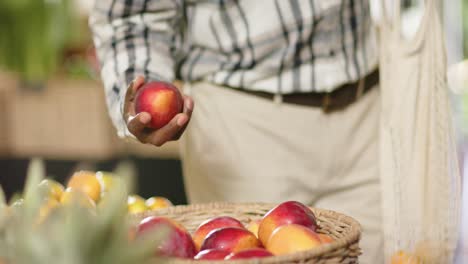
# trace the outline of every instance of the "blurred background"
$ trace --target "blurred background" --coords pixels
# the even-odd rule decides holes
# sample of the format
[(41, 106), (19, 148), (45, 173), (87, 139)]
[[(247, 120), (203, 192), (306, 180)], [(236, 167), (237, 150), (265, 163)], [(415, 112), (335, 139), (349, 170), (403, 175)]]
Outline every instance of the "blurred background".
[(119, 162), (126, 161), (130, 163), (138, 176), (138, 192), (145, 197), (158, 195), (167, 197), (176, 204), (186, 203), (178, 153), (177, 144), (168, 144), (161, 148), (151, 147), (128, 140), (118, 139), (107, 115), (103, 89), (99, 78), (98, 65), (92, 43), (92, 38), (88, 25), (88, 15), (93, 3), (89, 0), (0, 0), (0, 182), (8, 197), (22, 189), (28, 163), (31, 157), (45, 158), (48, 175), (64, 183), (73, 171), (83, 169), (112, 171)]
[[(145, 197), (157, 195), (167, 197), (176, 204), (186, 203), (178, 153), (177, 143), (168, 144), (161, 148), (150, 147), (131, 141), (118, 139), (107, 115), (103, 91), (99, 78), (97, 62), (87, 21), (94, 0), (0, 0), (0, 183), (8, 196), (22, 189), (28, 161), (33, 157), (45, 158), (48, 175), (62, 182), (74, 171), (82, 169), (111, 171), (121, 162), (128, 162), (138, 176), (138, 193)], [(468, 57), (468, 0), (445, 0), (442, 8), (445, 22), (449, 71), (449, 83), (453, 90), (454, 116), (457, 127), (461, 166), (464, 177), (464, 223), (468, 223), (468, 90), (467, 65), (461, 62)], [(405, 34), (409, 37), (415, 32), (424, 9), (423, 1), (408, 0), (403, 3), (406, 11), (402, 19)], [(464, 226), (458, 262), (463, 264), (463, 255), (468, 261), (468, 226)]]

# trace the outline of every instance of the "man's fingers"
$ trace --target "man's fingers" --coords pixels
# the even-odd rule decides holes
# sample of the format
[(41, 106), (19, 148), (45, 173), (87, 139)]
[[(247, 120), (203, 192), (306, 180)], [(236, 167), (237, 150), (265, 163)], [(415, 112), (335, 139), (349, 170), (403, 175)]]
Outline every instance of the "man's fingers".
[(188, 115), (184, 113), (180, 113), (175, 116), (168, 124), (161, 128), (147, 135), (145, 139), (144, 138), (145, 143), (152, 144), (156, 146), (161, 146), (165, 143), (172, 140), (178, 133), (187, 123), (189, 119)]
[(188, 96), (184, 96), (184, 106), (183, 113), (184, 113), (188, 116), (188, 120), (185, 124), (179, 131), (177, 134), (176, 133), (172, 139), (173, 140), (177, 140), (181, 137), (188, 125), (190, 121), (194, 107), (194, 103), (192, 98)]
[(187, 128), (188, 122), (179, 130), (179, 132), (174, 135), (174, 137), (170, 140), (176, 141), (174, 140), (179, 140), (181, 136), (182, 136), (186, 129)]
[(145, 82), (145, 80), (144, 76), (139, 75), (141, 76), (137, 76), (133, 82), (134, 84), (132, 88), (133, 92), (135, 92), (140, 88), (142, 87)]
[(127, 89), (126, 94), (124, 100), (123, 114), (123, 118), (126, 122), (129, 117), (134, 115), (133, 103), (134, 97), (133, 89), (134, 83), (132, 81)]
[(194, 102), (192, 98), (188, 96), (184, 96), (184, 102), (183, 113), (186, 113), (190, 117), (194, 108)]
[(181, 128), (186, 125), (189, 120), (189, 118), (187, 114), (178, 114), (176, 117), (177, 121), (175, 122), (177, 122), (177, 126), (180, 128)]
[(151, 119), (151, 115), (146, 112), (142, 112), (137, 115), (131, 118), (127, 124), (128, 130), (136, 137), (141, 141), (145, 139), (146, 137), (144, 130), (147, 126)]
[(192, 98), (184, 95), (184, 103), (183, 112), (176, 115), (168, 124), (161, 128), (156, 130), (150, 131), (147, 128), (148, 123), (151, 121), (151, 117), (149, 113), (143, 112), (135, 116), (134, 116), (134, 99), (135, 91), (144, 84), (144, 78), (139, 76), (132, 83), (128, 90), (124, 107), (124, 112), (126, 116), (128, 129), (137, 139), (143, 143), (151, 144), (157, 146), (161, 146), (166, 142), (178, 139), (181, 136), (188, 124), (193, 111), (194, 105)]
[(137, 76), (129, 85), (127, 88), (125, 98), (123, 110), (124, 120), (127, 120), (131, 116), (135, 115), (134, 106), (134, 102), (135, 92), (144, 84), (145, 80), (143, 76)]

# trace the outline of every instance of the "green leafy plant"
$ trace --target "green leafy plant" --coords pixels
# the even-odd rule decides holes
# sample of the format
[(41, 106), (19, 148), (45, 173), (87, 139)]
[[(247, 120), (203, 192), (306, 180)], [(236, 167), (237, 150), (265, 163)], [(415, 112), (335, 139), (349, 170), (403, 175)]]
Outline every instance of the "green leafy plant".
[(72, 25), (72, 14), (70, 11), (70, 1), (66, 0), (0, 0), (0, 32), (2, 32), (2, 37), (0, 37), (0, 66), (7, 70), (20, 73), (22, 79), (29, 81), (43, 81), (52, 73), (56, 70), (60, 56), (69, 38), (73, 34)]
[(18, 203), (8, 207), (0, 188), (0, 264), (3, 260), (7, 264), (28, 264), (32, 263), (41, 264), (59, 263), (64, 264), (138, 264), (154, 263), (160, 260), (153, 257), (155, 244), (159, 242), (164, 234), (158, 233), (152, 234), (142, 239), (133, 240), (129, 239), (129, 232), (131, 228), (130, 220), (127, 214), (126, 201), (128, 195), (126, 184), (117, 184), (113, 188), (99, 204), (96, 210), (80, 207), (78, 203), (60, 206), (51, 211), (44, 221), (38, 221), (38, 215), (43, 207), (47, 194), (37, 187), (39, 183), (44, 177), (44, 170), (41, 161), (35, 159), (30, 166), (22, 204)]

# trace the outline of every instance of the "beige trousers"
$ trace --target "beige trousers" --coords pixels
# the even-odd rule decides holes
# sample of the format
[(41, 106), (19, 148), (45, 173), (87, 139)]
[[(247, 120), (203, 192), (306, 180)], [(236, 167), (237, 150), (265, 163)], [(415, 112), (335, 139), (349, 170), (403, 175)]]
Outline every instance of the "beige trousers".
[(379, 264), (383, 262), (380, 210), (380, 192), (378, 172), (378, 139), (379, 93), (378, 89), (374, 89), (344, 111), (325, 115), (321, 109), (287, 104), (277, 104), (271, 101), (207, 83), (195, 83), (190, 90), (196, 105), (190, 125), (182, 139), (182, 159), (185, 185), (189, 202), (196, 203), (215, 201), (251, 202), (280, 202), (288, 200), (296, 200), (311, 205), (344, 213), (357, 219), (363, 227), (363, 236), (360, 244), (364, 252), (359, 263)]

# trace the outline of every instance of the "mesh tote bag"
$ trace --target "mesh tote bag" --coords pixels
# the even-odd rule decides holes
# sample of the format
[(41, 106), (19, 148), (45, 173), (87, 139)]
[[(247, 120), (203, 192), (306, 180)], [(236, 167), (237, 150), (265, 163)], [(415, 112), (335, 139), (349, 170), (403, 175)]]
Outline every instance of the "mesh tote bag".
[(439, 10), (440, 0), (426, 0), (424, 14), (417, 32), (409, 39), (401, 36), (400, 1), (395, 0), (390, 9), (384, 10), (383, 14), (392, 13), (391, 17), (386, 15), (379, 25), (380, 45), (381, 95), (382, 111), (380, 129), (380, 160), (382, 191), (382, 203), (385, 244), (385, 256), (388, 263), (435, 263), (440, 264), (451, 263), (458, 236), (460, 197), (460, 178), (446, 75), (446, 60), (444, 38)]

